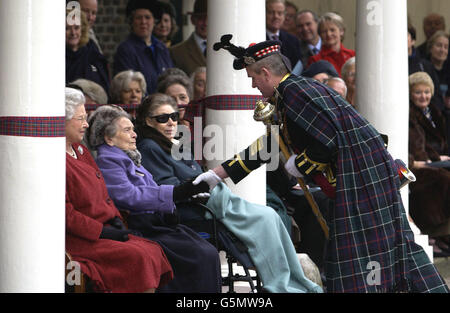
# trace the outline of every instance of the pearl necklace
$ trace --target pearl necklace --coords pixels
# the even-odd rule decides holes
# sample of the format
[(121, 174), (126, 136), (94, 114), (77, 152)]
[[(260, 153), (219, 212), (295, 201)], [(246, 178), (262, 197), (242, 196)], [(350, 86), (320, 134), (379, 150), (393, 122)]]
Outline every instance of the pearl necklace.
[(71, 152), (67, 152), (70, 156), (76, 159), (77, 159), (76, 153), (75, 152), (72, 146), (71, 148)]

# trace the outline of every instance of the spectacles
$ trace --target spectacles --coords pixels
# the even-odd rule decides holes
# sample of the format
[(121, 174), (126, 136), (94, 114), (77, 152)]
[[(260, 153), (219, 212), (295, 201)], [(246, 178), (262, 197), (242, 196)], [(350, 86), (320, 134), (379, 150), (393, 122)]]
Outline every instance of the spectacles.
[(175, 122), (179, 120), (179, 112), (173, 112), (175, 113), (167, 114), (163, 114), (155, 116), (150, 116), (150, 118), (155, 118), (155, 120), (159, 123), (167, 123), (169, 119), (169, 118), (173, 121)]

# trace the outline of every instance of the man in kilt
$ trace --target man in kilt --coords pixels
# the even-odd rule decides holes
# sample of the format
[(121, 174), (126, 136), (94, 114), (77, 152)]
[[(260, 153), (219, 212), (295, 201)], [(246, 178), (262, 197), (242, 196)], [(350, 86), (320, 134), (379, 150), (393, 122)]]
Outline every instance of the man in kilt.
[[(267, 41), (252, 45), (246, 49), (229, 44), (230, 36), (223, 40), (216, 49), (224, 48), (236, 56), (233, 65), (236, 70), (245, 69), (252, 80), (252, 87), (258, 88), (264, 97), (276, 106), (278, 119), (282, 127), (281, 133), (284, 140), (294, 153), (285, 165), (286, 171), (297, 177), (304, 177), (315, 182), (335, 202), (329, 209), (327, 221), (329, 233), (325, 256), (326, 292), (449, 292), (448, 287), (421, 247), (414, 242), (414, 235), (410, 228), (399, 191), (400, 183), (397, 166), (388, 151), (380, 135), (348, 102), (327, 86), (317, 81), (291, 74), (284, 58), (280, 53), (281, 42)], [(212, 189), (222, 178), (230, 177), (235, 184), (266, 161), (258, 156), (263, 140), (259, 140), (258, 144), (254, 144), (220, 166), (199, 176), (194, 183), (206, 180)]]

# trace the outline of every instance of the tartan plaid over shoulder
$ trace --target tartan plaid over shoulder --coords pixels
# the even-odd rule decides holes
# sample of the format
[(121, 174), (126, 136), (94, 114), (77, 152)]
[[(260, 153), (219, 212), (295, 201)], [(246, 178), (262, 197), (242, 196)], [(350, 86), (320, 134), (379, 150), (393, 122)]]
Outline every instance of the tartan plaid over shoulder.
[[(413, 234), (409, 227), (399, 192), (400, 183), (393, 164), (393, 159), (385, 148), (380, 134), (342, 98), (330, 88), (315, 81), (292, 75), (277, 86), (276, 98), (277, 106), (290, 120), (328, 148), (336, 163), (336, 192), (335, 207), (330, 209), (329, 220), (330, 234), (325, 261), (328, 292), (363, 292), (448, 291), (444, 281), (429, 260), (422, 248), (415, 244)], [(289, 137), (296, 136), (290, 132)]]

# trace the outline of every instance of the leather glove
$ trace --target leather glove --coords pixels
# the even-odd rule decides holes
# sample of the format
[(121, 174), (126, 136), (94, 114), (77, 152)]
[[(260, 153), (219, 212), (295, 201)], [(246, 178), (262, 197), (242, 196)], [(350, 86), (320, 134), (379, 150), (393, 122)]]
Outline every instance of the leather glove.
[(295, 160), (298, 155), (297, 154), (293, 154), (287, 161), (284, 166), (287, 172), (291, 175), (295, 177), (302, 178), (303, 176), (299, 171), (296, 165)]
[(194, 185), (196, 185), (202, 182), (206, 182), (209, 186), (209, 191), (211, 191), (218, 183), (222, 181), (220, 177), (212, 170), (208, 170), (207, 172), (203, 173), (196, 177), (196, 178), (193, 182)]
[(112, 226), (117, 229), (121, 230), (125, 230), (127, 229), (122, 220), (117, 216), (107, 221), (106, 224), (108, 224)]
[(103, 226), (103, 228), (99, 238), (102, 239), (107, 239), (124, 242), (129, 240), (128, 234), (132, 234), (138, 236), (142, 235), (139, 232), (131, 230), (121, 230), (111, 226)]
[(183, 200), (186, 200), (197, 194), (202, 193), (208, 192), (209, 188), (208, 184), (205, 182), (201, 182), (197, 184), (193, 184), (193, 182), (192, 181), (188, 181), (186, 182), (174, 187), (173, 192), (173, 201), (176, 202)]

